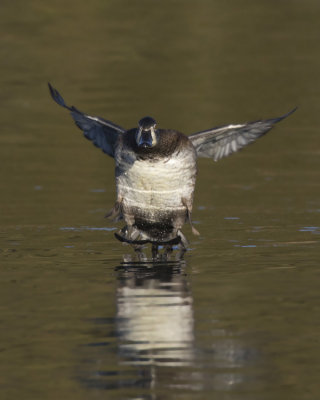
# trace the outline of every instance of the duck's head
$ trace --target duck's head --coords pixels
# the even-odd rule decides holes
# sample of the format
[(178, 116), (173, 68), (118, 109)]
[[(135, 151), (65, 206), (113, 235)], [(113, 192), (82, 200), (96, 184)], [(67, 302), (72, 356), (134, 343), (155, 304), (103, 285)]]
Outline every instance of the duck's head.
[(158, 141), (158, 131), (156, 128), (156, 121), (151, 117), (147, 116), (147, 117), (142, 118), (139, 122), (135, 138), (137, 146), (140, 148), (146, 149), (150, 149), (157, 145)]

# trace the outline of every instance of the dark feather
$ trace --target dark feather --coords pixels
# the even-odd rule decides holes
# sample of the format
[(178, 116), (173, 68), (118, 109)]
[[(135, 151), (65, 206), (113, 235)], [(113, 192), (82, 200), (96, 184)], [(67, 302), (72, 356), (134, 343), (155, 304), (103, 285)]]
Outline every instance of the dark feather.
[(296, 108), (281, 117), (271, 119), (255, 121), (242, 124), (233, 125), (229, 125), (218, 127), (192, 134), (189, 138), (196, 150), (198, 157), (212, 158), (216, 161), (233, 153), (243, 148), (268, 132), (272, 128), (274, 124), (279, 122), (293, 113), (298, 108)]
[(77, 126), (83, 131), (84, 135), (88, 140), (92, 141), (94, 145), (102, 149), (107, 154), (112, 157), (114, 157), (115, 146), (119, 135), (124, 133), (125, 129), (109, 121), (99, 117), (90, 116), (80, 111), (75, 106), (68, 106), (59, 92), (48, 83), (50, 93), (54, 101), (61, 106), (69, 110)]

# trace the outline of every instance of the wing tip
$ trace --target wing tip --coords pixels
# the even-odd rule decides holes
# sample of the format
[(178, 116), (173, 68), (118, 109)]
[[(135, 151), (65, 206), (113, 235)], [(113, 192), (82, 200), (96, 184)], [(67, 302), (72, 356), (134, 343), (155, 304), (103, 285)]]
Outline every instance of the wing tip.
[(58, 90), (53, 87), (50, 82), (48, 82), (48, 86), (50, 94), (53, 100), (59, 105), (70, 110), (70, 107), (67, 106), (63, 98), (58, 91)]
[(274, 119), (274, 123), (276, 123), (281, 121), (289, 116), (295, 112), (298, 108), (298, 106), (295, 106), (294, 108), (285, 114), (279, 117)]
[(282, 115), (282, 119), (287, 117), (294, 113), (298, 108), (298, 106), (295, 106), (293, 109), (288, 112), (283, 116)]

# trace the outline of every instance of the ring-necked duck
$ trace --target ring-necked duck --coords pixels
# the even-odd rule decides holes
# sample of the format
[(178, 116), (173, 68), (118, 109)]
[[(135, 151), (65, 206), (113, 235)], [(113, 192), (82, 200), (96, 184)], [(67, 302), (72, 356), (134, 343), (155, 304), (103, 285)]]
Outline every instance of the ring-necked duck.
[(105, 119), (85, 114), (73, 106), (69, 107), (57, 90), (49, 84), (51, 96), (58, 104), (68, 109), (76, 124), (83, 132), (85, 137), (93, 142), (93, 144), (115, 159), (115, 169), (117, 196), (116, 203), (107, 216), (117, 221), (124, 219), (126, 224), (115, 236), (121, 241), (131, 243), (139, 253), (144, 243), (152, 243), (152, 255), (155, 260), (158, 256), (158, 245), (164, 246), (164, 259), (172, 250), (173, 245), (179, 245), (180, 258), (186, 250), (188, 243), (181, 230), (186, 221), (190, 222), (194, 234), (199, 234), (192, 225), (191, 216), (197, 169), (196, 161), (198, 157), (208, 157), (216, 161), (241, 149), (269, 131), (275, 124), (293, 113), (295, 109), (281, 117), (240, 124), (217, 127), (187, 136), (175, 130), (157, 128), (157, 122), (152, 117), (145, 117), (140, 120), (137, 128), (127, 130)]

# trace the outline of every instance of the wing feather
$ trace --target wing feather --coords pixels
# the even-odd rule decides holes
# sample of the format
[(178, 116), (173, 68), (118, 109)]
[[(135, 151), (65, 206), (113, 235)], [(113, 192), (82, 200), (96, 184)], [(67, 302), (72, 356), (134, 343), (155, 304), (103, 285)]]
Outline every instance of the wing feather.
[(76, 107), (67, 105), (59, 92), (48, 83), (50, 93), (54, 101), (61, 106), (68, 109), (77, 126), (83, 131), (84, 135), (88, 140), (92, 141), (95, 146), (102, 149), (107, 154), (112, 157), (114, 157), (115, 147), (119, 135), (124, 133), (125, 129), (111, 122), (100, 117), (91, 116), (79, 111)]
[(195, 133), (189, 136), (189, 138), (196, 150), (198, 157), (213, 158), (214, 162), (222, 158), (230, 155), (246, 146), (265, 134), (276, 124), (296, 111), (297, 107), (286, 114), (280, 117), (271, 119), (261, 120), (235, 125), (234, 124), (213, 128), (212, 129)]

